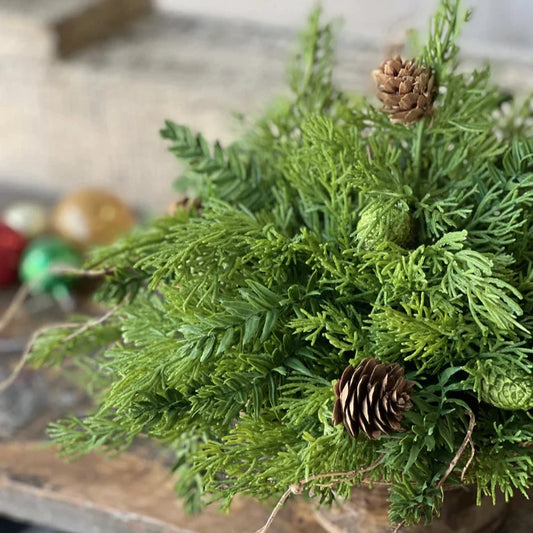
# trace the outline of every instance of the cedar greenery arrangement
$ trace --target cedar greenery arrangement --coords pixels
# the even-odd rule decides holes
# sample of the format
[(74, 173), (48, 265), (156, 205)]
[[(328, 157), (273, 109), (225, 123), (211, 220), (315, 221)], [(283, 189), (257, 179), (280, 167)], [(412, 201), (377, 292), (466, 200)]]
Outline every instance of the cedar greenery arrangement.
[(298, 492), (313, 495), (323, 504), (349, 497), (352, 485), (386, 482), (390, 487), (390, 521), (410, 525), (437, 515), (446, 486), (475, 484), (479, 497), (503, 492), (507, 498), (530, 487), (533, 470), (533, 375), (531, 331), (533, 327), (533, 153), (529, 101), (509, 114), (501, 111), (509, 97), (491, 84), (489, 68), (463, 73), (458, 70), (456, 37), (467, 15), (456, 0), (442, 0), (433, 18), (427, 43), (413, 60), (389, 58), (374, 72), (381, 109), (374, 98), (367, 100), (339, 90), (332, 81), (334, 28), (313, 12), (289, 74), (292, 98), (278, 102), (240, 141), (226, 148), (169, 121), (161, 132), (174, 154), (188, 166), (179, 183), (193, 186), (203, 203), (190, 202), (96, 254), (87, 268), (106, 275), (97, 298), (114, 308), (101, 319), (77, 318), (73, 324), (48, 331), (37, 339), (30, 356), (33, 365), (74, 363), (95, 399), (95, 410), (83, 418), (70, 417), (52, 425), (49, 432), (64, 454), (76, 456), (97, 448), (120, 453), (141, 433), (175, 451), (178, 493), (192, 511), (214, 498), (228, 505), (237, 493), (265, 499)]

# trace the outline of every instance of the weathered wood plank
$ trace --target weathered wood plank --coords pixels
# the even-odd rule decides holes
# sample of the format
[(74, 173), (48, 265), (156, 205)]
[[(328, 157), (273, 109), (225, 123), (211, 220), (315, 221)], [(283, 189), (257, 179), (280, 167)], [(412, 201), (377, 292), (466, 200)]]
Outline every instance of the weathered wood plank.
[[(0, 513), (13, 518), (74, 533), (101, 532), (125, 533), (130, 532), (161, 533), (243, 533), (256, 530), (266, 522), (269, 512), (266, 506), (243, 498), (236, 498), (230, 515), (222, 514), (213, 505), (199, 515), (187, 515), (181, 508), (172, 488), (174, 479), (160, 462), (128, 453), (110, 459), (93, 453), (69, 464), (55, 456), (55, 449), (37, 442), (12, 442), (0, 444)], [(320, 533), (324, 530), (315, 522), (310, 509), (295, 502), (282, 511), (271, 529), (271, 533)]]

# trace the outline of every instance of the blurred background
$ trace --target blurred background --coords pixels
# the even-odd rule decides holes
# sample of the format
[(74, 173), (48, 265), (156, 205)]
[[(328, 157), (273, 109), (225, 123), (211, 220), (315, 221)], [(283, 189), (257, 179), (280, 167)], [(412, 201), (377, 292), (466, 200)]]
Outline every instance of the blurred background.
[[(127, 203), (159, 212), (168, 204), (172, 181), (178, 168), (157, 133), (166, 117), (204, 132), (209, 139), (232, 140), (238, 133), (230, 112), (259, 113), (276, 93), (284, 92), (285, 61), (292, 48), (297, 31), (316, 0), (229, 0), (153, 0), (0, 0), (0, 194), (14, 185), (36, 192), (47, 192), (58, 197), (81, 186), (99, 186), (117, 192)], [(322, 2), (327, 17), (342, 17), (345, 23), (340, 37), (338, 79), (344, 88), (369, 92), (372, 88), (370, 73), (386, 51), (402, 42), (408, 28), (424, 29), (437, 0), (326, 0)], [(532, 89), (533, 3), (529, 0), (469, 0), (476, 13), (462, 36), (464, 58), (478, 65), (488, 59), (493, 64), (498, 81), (512, 91), (525, 92)]]

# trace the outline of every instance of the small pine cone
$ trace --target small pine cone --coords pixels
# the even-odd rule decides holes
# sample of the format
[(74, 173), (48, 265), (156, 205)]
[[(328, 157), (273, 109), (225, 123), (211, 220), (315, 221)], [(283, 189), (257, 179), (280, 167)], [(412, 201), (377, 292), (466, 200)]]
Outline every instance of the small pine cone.
[(389, 241), (403, 247), (408, 247), (414, 243), (416, 239), (417, 228), (416, 221), (406, 207), (400, 206), (384, 209), (377, 202), (368, 204), (360, 214), (360, 218), (356, 228), (356, 235), (358, 240), (365, 249), (374, 249), (377, 245), (383, 241)]
[(385, 61), (381, 64), (380, 69), (374, 71), (373, 75), (377, 84), (377, 96), (383, 104), (382, 111), (389, 114), (392, 122), (409, 125), (414, 123), (424, 116), (431, 114), (433, 110), (434, 88), (434, 77), (428, 67), (420, 66), (413, 60), (405, 62), (398, 56)]
[(366, 358), (357, 367), (349, 366), (345, 369), (340, 379), (335, 384), (334, 389), (337, 399), (334, 406), (333, 417), (335, 424), (343, 423), (350, 436), (355, 437), (362, 431), (371, 439), (378, 439), (381, 435), (401, 430), (401, 422), (403, 418), (403, 412), (411, 408), (412, 404), (410, 398), (413, 382), (405, 380), (403, 368), (397, 364), (382, 363), (374, 358)]
[(477, 374), (480, 379), (481, 385), (480, 395), (482, 400), (498, 408), (508, 410), (528, 410), (533, 409), (533, 374), (516, 365), (505, 364), (496, 359), (487, 359), (478, 362)]
[(173, 202), (168, 206), (167, 211), (167, 215), (173, 216), (176, 212), (180, 208), (186, 211), (194, 210), (198, 211), (202, 208), (202, 203), (201, 199), (197, 197), (191, 198), (187, 196), (184, 196), (179, 199)]

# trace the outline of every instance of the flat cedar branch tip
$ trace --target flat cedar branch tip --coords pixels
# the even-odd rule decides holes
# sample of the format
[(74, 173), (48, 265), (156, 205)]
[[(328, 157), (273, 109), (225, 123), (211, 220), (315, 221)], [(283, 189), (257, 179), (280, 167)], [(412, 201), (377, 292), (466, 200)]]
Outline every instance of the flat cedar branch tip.
[[(161, 132), (170, 149), (187, 166), (177, 183), (194, 189), (198, 208), (179, 208), (93, 255), (86, 269), (105, 278), (96, 298), (115, 310), (102, 320), (75, 319), (75, 327), (57, 327), (37, 337), (28, 356), (32, 365), (61, 365), (67, 359), (76, 365), (95, 398), (94, 409), (84, 417), (68, 417), (51, 425), (49, 433), (66, 455), (76, 456), (98, 448), (112, 452), (124, 450), (142, 433), (175, 453), (176, 491), (191, 511), (214, 499), (227, 506), (239, 492), (262, 499), (288, 497), (290, 486), (313, 496), (321, 506), (350, 497), (350, 488), (361, 483), (385, 483), (389, 488), (391, 523), (413, 524), (437, 515), (445, 486), (476, 485), (479, 497), (502, 492), (507, 499), (530, 488), (533, 469), (533, 385), (531, 332), (533, 328), (533, 157), (531, 98), (511, 104), (511, 112), (501, 107), (507, 96), (492, 84), (489, 69), (459, 72), (456, 39), (467, 14), (456, 0), (442, 0), (432, 19), (427, 43), (407, 61), (394, 58), (382, 66), (378, 94), (386, 108), (383, 114), (377, 97), (356, 98), (333, 83), (334, 26), (321, 23), (319, 11), (312, 12), (288, 74), (292, 96), (278, 101), (236, 142), (227, 148), (168, 120)], [(383, 372), (347, 393), (335, 414), (349, 424), (334, 424), (335, 384), (348, 366), (354, 368), (369, 358), (394, 373), (394, 388), (383, 384)], [(362, 388), (375, 378), (376, 388)]]

